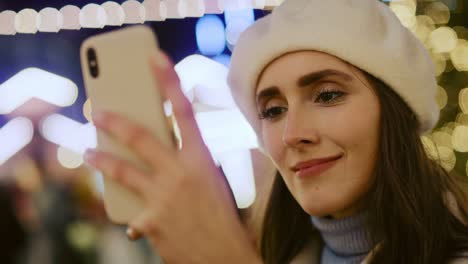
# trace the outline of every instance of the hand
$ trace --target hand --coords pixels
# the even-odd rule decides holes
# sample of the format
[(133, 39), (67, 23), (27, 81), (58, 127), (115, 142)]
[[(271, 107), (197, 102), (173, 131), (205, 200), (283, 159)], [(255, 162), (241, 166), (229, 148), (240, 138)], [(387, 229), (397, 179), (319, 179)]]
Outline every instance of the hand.
[(180, 150), (166, 146), (144, 128), (114, 113), (96, 113), (93, 117), (96, 127), (127, 146), (150, 168), (149, 172), (141, 170), (129, 162), (119, 159), (108, 153), (89, 151), (85, 155), (87, 163), (101, 171), (106, 176), (126, 187), (141, 197), (145, 204), (145, 209), (130, 222), (129, 236), (138, 237), (140, 233), (146, 236), (152, 245), (167, 263), (257, 263), (259, 259), (251, 242), (238, 217), (230, 189), (225, 178), (216, 167), (198, 129), (190, 103), (182, 93), (179, 80), (168, 57), (159, 52), (151, 64), (162, 93), (171, 101), (182, 139), (182, 146)]

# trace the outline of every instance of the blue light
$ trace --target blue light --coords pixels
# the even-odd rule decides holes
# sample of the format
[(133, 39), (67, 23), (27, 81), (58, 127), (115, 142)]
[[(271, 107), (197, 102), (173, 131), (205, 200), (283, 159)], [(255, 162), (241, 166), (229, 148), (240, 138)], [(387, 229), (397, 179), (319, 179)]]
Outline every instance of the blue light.
[(226, 66), (227, 67), (229, 67), (230, 66), (231, 56), (230, 56), (226, 54), (220, 54), (222, 55), (218, 55), (212, 59)]
[(243, 10), (238, 10), (230, 11), (226, 10), (224, 15), (225, 19), (226, 25), (228, 25), (236, 21), (234, 20), (240, 19), (244, 21), (245, 23), (250, 24), (250, 25), (254, 23), (255, 19), (254, 13), (253, 9), (241, 9)]
[(215, 56), (221, 54), (225, 49), (226, 45), (225, 40), (224, 25), (222, 21), (218, 16), (214, 15), (206, 15), (198, 20), (196, 27), (196, 37), (198, 48), (203, 55), (210, 56)]

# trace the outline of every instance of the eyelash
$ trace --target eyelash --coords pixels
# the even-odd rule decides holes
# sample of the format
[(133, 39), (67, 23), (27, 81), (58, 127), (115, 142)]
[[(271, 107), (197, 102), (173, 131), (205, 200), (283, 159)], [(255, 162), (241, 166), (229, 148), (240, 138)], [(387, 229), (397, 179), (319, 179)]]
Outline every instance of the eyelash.
[[(343, 96), (345, 95), (345, 93), (337, 89), (333, 88), (323, 88), (319, 93), (315, 101), (313, 102), (317, 102), (318, 99), (321, 98), (323, 99), (323, 95), (337, 95), (330, 100), (324, 101), (323, 100), (323, 104), (328, 105), (332, 104)], [(266, 109), (262, 111), (259, 115), (259, 119), (264, 119), (271, 120), (275, 118), (286, 111), (288, 109), (284, 107), (275, 106)], [(276, 112), (279, 110), (281, 112)]]

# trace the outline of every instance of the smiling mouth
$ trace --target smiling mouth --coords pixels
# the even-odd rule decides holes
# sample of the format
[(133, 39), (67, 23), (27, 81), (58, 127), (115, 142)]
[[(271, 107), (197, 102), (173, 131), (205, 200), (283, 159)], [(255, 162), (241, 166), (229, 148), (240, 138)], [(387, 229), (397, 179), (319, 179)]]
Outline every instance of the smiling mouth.
[(343, 155), (339, 155), (337, 156), (330, 157), (324, 158), (311, 160), (299, 163), (295, 166), (292, 169), (297, 176), (302, 178), (302, 177), (318, 175), (330, 168), (334, 166), (336, 163)]

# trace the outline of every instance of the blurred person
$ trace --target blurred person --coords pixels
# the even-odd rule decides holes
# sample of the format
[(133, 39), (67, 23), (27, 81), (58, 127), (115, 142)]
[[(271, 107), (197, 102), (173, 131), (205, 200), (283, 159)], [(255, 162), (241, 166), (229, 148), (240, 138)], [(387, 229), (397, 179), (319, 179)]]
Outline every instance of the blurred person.
[(181, 92), (179, 80), (168, 57), (162, 53), (156, 54), (152, 61), (155, 76), (164, 94), (171, 100), (181, 133), (182, 146), (180, 150), (169, 149), (142, 127), (114, 113), (95, 112), (93, 118), (97, 127), (130, 147), (152, 170), (145, 171), (108, 153), (89, 150), (86, 155), (87, 162), (140, 196), (145, 202), (145, 209), (130, 222), (129, 236), (134, 238), (144, 234), (166, 263), (408, 263), (468, 263), (468, 210), (466, 200), (466, 180), (450, 175), (434, 160), (426, 154), (420, 136), (434, 128), (439, 118), (439, 109), (435, 100), (437, 84), (430, 55), (416, 37), (404, 27), (386, 5), (375, 0), (287, 0), (271, 14), (259, 20), (242, 34), (234, 50), (228, 79), (235, 101), (256, 132), (261, 149), (271, 160), (277, 169), (260, 236), (260, 249), (256, 249), (240, 221), (226, 180), (216, 167), (200, 135), (190, 103)]

